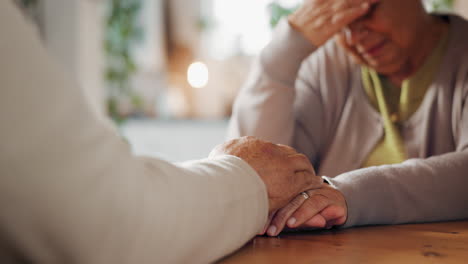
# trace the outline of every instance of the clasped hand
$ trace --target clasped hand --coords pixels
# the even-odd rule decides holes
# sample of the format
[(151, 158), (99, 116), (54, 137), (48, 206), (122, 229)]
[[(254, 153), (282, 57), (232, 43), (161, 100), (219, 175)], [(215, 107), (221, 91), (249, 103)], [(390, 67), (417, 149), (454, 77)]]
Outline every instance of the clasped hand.
[(269, 213), (271, 217), (274, 213), (285, 206), (299, 193), (307, 190), (320, 188), (323, 184), (323, 180), (315, 175), (314, 169), (305, 155), (297, 153), (293, 148), (283, 145), (275, 144), (251, 137), (245, 137), (232, 140), (218, 146), (210, 153), (210, 157), (227, 154), (236, 156), (242, 159), (250, 165), (258, 174), (265, 184), (267, 190), (269, 201)]
[(297, 195), (290, 203), (281, 209), (272, 217), (271, 221), (265, 229), (266, 233), (270, 236), (276, 236), (285, 228), (297, 229), (310, 228), (324, 228), (328, 229), (334, 226), (342, 225), (346, 222), (347, 216), (347, 207), (345, 199), (341, 192), (334, 188), (328, 185), (325, 185), (320, 188), (309, 190), (304, 194)]
[[(319, 228), (327, 228), (337, 225), (342, 225), (346, 221), (347, 213), (345, 198), (339, 191), (324, 183), (321, 177), (316, 176), (314, 169), (307, 157), (288, 146), (275, 144), (251, 137), (245, 137), (229, 141), (218, 146), (210, 153), (210, 157), (227, 154), (237, 156), (249, 164), (257, 173), (266, 185), (269, 202), (269, 219), (263, 234), (267, 231), (268, 235), (277, 236), (285, 227), (294, 228), (312, 227)], [(304, 191), (308, 194), (300, 194)]]
[(318, 47), (325, 43), (329, 39), (344, 28), (366, 14), (369, 10), (371, 6), (380, 1), (381, 0), (305, 0), (302, 6), (297, 11), (290, 15), (288, 19), (291, 26), (295, 29), (300, 32), (313, 44)]

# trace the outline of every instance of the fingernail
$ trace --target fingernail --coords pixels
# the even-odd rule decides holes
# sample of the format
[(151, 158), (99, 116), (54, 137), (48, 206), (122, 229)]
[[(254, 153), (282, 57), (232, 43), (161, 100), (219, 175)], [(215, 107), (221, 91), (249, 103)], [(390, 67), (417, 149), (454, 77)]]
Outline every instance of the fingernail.
[(274, 236), (276, 235), (277, 228), (276, 227), (272, 225), (272, 226), (269, 227), (267, 233), (269, 234), (267, 235)]
[(296, 218), (292, 217), (287, 221), (287, 223), (289, 227), (293, 227), (297, 220)]

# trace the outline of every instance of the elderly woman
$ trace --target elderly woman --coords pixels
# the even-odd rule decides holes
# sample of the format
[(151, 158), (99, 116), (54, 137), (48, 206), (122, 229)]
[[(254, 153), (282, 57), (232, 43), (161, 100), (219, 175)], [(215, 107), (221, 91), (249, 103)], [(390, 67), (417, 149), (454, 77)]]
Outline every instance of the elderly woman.
[(305, 0), (303, 6), (279, 25), (272, 41), (262, 52), (256, 61), (250, 78), (238, 97), (228, 136), (254, 135), (278, 143), (290, 145), (307, 155), (320, 175), (327, 175), (328, 187), (309, 191), (298, 196), (286, 207), (278, 211), (267, 230), (268, 235), (277, 235), (286, 226), (292, 228), (345, 226), (453, 220), (468, 217), (468, 85), (468, 22), (457, 16), (436, 16), (427, 13), (419, 0)]

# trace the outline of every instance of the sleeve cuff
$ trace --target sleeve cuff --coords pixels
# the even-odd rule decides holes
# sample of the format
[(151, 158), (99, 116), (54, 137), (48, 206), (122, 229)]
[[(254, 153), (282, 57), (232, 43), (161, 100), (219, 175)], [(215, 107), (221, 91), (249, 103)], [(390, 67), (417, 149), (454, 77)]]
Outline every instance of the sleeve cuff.
[(347, 218), (345, 224), (341, 225), (340, 228), (348, 228), (356, 225), (357, 220), (358, 216), (357, 208), (361, 208), (355, 204), (359, 201), (356, 201), (356, 197), (353, 197), (353, 193), (357, 192), (353, 188), (353, 184), (347, 184), (346, 181), (340, 181), (336, 179), (325, 176), (323, 176), (324, 180), (328, 181), (329, 185), (338, 190), (342, 193), (345, 198), (345, 200), (347, 207)]
[(385, 175), (382, 175), (382, 166), (361, 169), (352, 171), (339, 175), (334, 178), (328, 178), (334, 187), (342, 193), (345, 198), (347, 206), (347, 218), (346, 223), (341, 227), (346, 228), (359, 225), (380, 224), (386, 224), (393, 223), (389, 220), (394, 218), (394, 211), (393, 204), (390, 200), (392, 196), (389, 185), (387, 188), (382, 187), (388, 184), (385, 180)]
[(263, 220), (261, 221), (262, 225), (262, 229), (265, 222), (266, 223), (268, 219), (269, 203), (266, 185), (255, 170), (246, 162), (240, 158), (236, 156), (230, 155), (223, 155), (219, 156), (209, 159), (228, 162), (241, 169), (242, 173), (239, 177), (244, 177), (246, 184), (243, 186), (256, 186), (252, 188), (255, 188), (260, 193), (258, 197), (259, 199), (258, 204), (260, 208), (258, 214), (261, 215)]

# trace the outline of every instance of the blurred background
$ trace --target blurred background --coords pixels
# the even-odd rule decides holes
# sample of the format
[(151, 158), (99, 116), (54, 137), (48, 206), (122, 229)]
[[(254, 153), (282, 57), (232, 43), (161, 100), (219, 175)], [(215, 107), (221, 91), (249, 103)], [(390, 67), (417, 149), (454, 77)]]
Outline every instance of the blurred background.
[[(214, 146), (224, 141), (227, 124), (235, 97), (247, 77), (252, 59), (269, 41), (272, 30), (280, 18), (288, 14), (300, 5), (301, 0), (14, 0), (24, 11), (32, 23), (37, 27), (38, 33), (52, 56), (67, 72), (70, 76), (83, 87), (96, 109), (107, 114), (113, 119), (122, 135), (128, 140), (136, 154), (158, 156), (174, 162), (205, 157)], [(431, 12), (454, 12), (468, 17), (468, 0), (427, 0), (426, 5)]]

